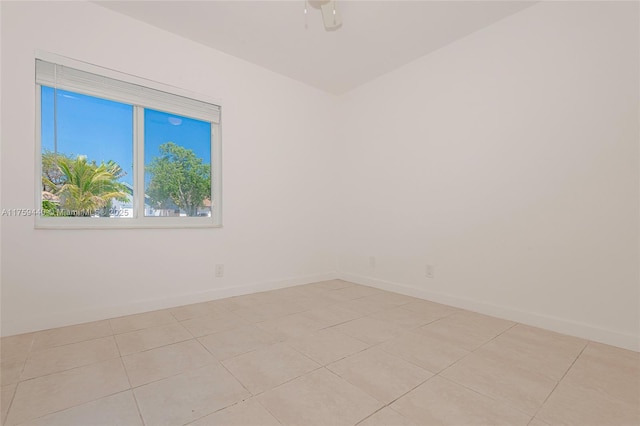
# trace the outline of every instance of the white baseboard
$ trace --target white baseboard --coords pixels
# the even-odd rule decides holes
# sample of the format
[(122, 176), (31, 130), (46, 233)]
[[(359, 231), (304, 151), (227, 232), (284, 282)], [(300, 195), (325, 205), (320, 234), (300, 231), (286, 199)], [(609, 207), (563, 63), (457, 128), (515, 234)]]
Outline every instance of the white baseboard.
[(65, 312), (49, 313), (38, 316), (32, 316), (27, 319), (23, 318), (18, 321), (2, 320), (2, 337), (7, 336), (101, 320), (185, 305), (236, 296), (266, 291), (329, 280), (338, 278), (336, 273), (325, 273), (298, 277), (294, 277), (235, 286), (213, 289), (202, 292), (179, 295), (173, 297), (143, 300), (116, 306), (94, 307)]
[(66, 312), (50, 313), (17, 321), (2, 320), (2, 336), (7, 336), (106, 319), (218, 299), (272, 290), (334, 279), (339, 279), (440, 303), (570, 335), (635, 351), (640, 351), (640, 337), (632, 334), (627, 334), (561, 318), (523, 311), (462, 298), (446, 294), (431, 292), (406, 285), (348, 273), (325, 273), (221, 288), (171, 297), (138, 301), (124, 305), (97, 307)]
[(431, 292), (406, 285), (348, 273), (339, 273), (337, 278), (355, 283), (398, 293), (460, 308), (533, 326), (618, 347), (635, 351), (640, 351), (640, 336), (622, 333), (566, 319), (533, 313), (471, 300), (445, 294)]

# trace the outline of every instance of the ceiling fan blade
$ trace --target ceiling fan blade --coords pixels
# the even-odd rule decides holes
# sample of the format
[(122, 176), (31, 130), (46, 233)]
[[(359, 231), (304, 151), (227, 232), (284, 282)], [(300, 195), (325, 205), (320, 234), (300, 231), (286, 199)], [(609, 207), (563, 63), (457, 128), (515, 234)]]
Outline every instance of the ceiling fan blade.
[(339, 12), (335, 6), (336, 0), (331, 0), (320, 5), (323, 18), (324, 25), (326, 30), (333, 30), (339, 28), (342, 24), (342, 20), (341, 16)]

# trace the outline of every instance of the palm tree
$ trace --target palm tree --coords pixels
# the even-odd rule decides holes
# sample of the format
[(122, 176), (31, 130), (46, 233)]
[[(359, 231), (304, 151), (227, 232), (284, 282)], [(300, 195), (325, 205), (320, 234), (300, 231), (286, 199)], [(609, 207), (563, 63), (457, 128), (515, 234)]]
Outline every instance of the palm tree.
[(57, 165), (62, 175), (61, 184), (56, 185), (43, 176), (43, 182), (47, 185), (56, 188), (55, 193), (60, 199), (60, 207), (69, 211), (74, 211), (73, 215), (90, 216), (102, 208), (110, 204), (113, 199), (128, 202), (128, 196), (125, 186), (116, 180), (124, 174), (120, 167), (112, 161), (98, 165), (94, 162), (88, 162), (86, 156), (79, 156), (74, 159), (62, 156), (57, 158)]
[(61, 153), (54, 152), (47, 150), (42, 154), (42, 174), (43, 178), (42, 180), (43, 186), (42, 191), (53, 194), (63, 184), (64, 177), (58, 165), (59, 162), (64, 159), (72, 160), (74, 156)]

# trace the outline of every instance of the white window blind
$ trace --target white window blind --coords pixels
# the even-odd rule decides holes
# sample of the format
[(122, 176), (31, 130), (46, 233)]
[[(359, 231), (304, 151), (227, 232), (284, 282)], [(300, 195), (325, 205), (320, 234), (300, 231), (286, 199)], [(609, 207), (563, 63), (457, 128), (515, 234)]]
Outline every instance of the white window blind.
[(36, 83), (42, 85), (64, 90), (68, 90), (102, 98), (176, 114), (184, 115), (218, 124), (220, 123), (220, 107), (206, 102), (177, 95), (154, 89), (137, 84), (92, 73), (37, 59), (36, 64)]

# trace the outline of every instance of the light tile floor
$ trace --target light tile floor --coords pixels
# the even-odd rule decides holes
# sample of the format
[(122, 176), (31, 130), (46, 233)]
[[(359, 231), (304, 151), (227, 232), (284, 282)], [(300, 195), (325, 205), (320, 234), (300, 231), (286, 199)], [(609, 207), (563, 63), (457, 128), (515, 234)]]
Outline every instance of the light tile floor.
[(334, 280), (16, 336), (1, 339), (1, 422), (6, 425), (113, 426), (206, 425), (399, 425), (572, 425), (587, 426), (640, 425), (640, 359), (637, 353), (401, 295), (338, 280)]

